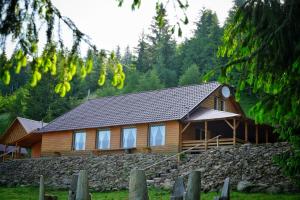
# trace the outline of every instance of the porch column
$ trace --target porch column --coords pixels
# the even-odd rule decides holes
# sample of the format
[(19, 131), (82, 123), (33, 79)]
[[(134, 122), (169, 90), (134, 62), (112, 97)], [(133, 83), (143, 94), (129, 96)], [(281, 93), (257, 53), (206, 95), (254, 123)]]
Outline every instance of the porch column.
[(205, 150), (207, 150), (208, 146), (208, 141), (207, 143), (208, 137), (207, 139), (208, 135), (208, 129), (207, 131), (208, 127), (207, 121), (203, 122), (205, 123)]
[(268, 140), (269, 136), (269, 132), (268, 128), (266, 128), (265, 137), (265, 143), (266, 143), (270, 142)]
[(258, 125), (256, 125), (256, 131), (255, 129), (256, 137), (256, 144), (260, 143), (259, 142), (258, 135)]
[(233, 122), (233, 145), (237, 144), (236, 143), (236, 127), (237, 129), (236, 124), (236, 120), (234, 117)]
[(249, 122), (245, 121), (245, 141), (247, 144), (248, 140), (248, 123)]

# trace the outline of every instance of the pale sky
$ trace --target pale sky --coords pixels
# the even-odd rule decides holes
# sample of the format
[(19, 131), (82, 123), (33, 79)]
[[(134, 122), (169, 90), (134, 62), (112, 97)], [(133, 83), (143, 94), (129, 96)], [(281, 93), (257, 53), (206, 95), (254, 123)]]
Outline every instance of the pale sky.
[[(123, 7), (118, 7), (117, 1), (113, 0), (52, 0), (53, 4), (61, 11), (62, 15), (71, 18), (80, 30), (88, 35), (96, 45), (98, 49), (114, 50), (118, 44), (123, 51), (128, 44), (132, 50), (136, 45), (137, 47), (138, 40), (143, 30), (147, 33), (153, 17), (155, 14), (155, 4), (156, 0), (143, 0), (140, 9), (133, 11), (130, 8), (132, 0), (125, 0)], [(183, 28), (183, 37), (180, 39), (176, 39), (180, 42), (186, 37), (190, 37), (192, 32), (195, 28), (195, 22), (199, 19), (201, 8), (207, 8), (215, 11), (222, 26), (228, 14), (229, 9), (233, 6), (232, 0), (189, 0), (189, 4), (190, 6), (187, 11), (187, 15), (189, 19), (189, 24)], [(167, 10), (168, 18), (171, 23), (176, 21), (175, 13), (181, 14), (180, 8), (175, 12), (171, 2)], [(71, 34), (64, 30), (64, 34), (63, 38), (66, 40), (66, 44), (71, 44)], [(83, 45), (82, 50), (86, 48)]]

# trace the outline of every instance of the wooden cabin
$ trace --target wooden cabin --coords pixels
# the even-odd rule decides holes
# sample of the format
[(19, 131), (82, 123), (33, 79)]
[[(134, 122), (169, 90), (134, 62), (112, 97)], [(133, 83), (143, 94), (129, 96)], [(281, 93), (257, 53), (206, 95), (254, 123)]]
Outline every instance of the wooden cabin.
[(31, 155), (28, 156), (35, 157), (41, 157), (41, 141), (42, 137), (40, 133), (34, 132), (42, 127), (47, 124), (40, 121), (37, 121), (20, 117), (17, 117), (10, 125), (3, 134), (0, 139), (0, 143), (3, 149), (0, 155), (1, 160), (7, 158), (5, 157), (19, 158), (27, 156), (28, 152), (26, 149), (30, 150)]
[(248, 142), (255, 143), (266, 143), (276, 141), (271, 128), (265, 125), (258, 125), (246, 117), (238, 103), (234, 100), (231, 87), (215, 82), (205, 83), (205, 84), (180, 87), (137, 93), (102, 98), (89, 100), (54, 120), (50, 123), (37, 131), (34, 137), (41, 137), (41, 156), (47, 156), (97, 154), (97, 155), (117, 153), (154, 152), (171, 153), (189, 149), (195, 147), (189, 152), (199, 152), (213, 147), (231, 145), (243, 144)]

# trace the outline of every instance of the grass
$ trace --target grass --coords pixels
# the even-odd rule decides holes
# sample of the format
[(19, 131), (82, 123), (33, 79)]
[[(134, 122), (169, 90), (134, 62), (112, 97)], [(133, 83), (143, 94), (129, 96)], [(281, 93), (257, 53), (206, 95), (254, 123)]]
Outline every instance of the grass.
[[(0, 200), (38, 200), (38, 188), (32, 187), (9, 187), (11, 188), (4, 187), (0, 187)], [(232, 192), (231, 197), (232, 200), (291, 200), (300, 200), (300, 194), (267, 194), (257, 193), (249, 194), (236, 192)], [(92, 193), (92, 200), (128, 200), (128, 191), (123, 191), (107, 192), (96, 192)], [(150, 188), (149, 193), (150, 200), (169, 200), (170, 196), (169, 195), (169, 191)], [(68, 192), (66, 191), (52, 190), (46, 189), (47, 194), (57, 195), (59, 200), (66, 200)], [(201, 193), (201, 200), (212, 200), (214, 196), (217, 196), (218, 194), (214, 192), (209, 193)]]

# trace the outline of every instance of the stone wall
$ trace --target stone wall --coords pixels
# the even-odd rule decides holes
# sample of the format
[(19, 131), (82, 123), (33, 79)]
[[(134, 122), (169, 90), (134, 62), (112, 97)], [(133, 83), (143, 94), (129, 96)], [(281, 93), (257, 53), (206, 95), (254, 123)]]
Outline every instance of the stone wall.
[[(214, 149), (198, 154), (187, 154), (182, 156), (182, 160), (178, 168), (176, 158), (172, 159), (146, 171), (148, 185), (151, 186), (169, 188), (173, 185), (175, 177), (179, 175), (187, 177), (190, 170), (197, 169), (202, 172), (202, 190), (207, 191), (216, 190), (220, 188), (224, 179), (229, 176), (234, 190), (238, 184), (247, 183), (248, 185), (255, 186), (257, 191), (284, 192), (297, 190), (290, 180), (282, 175), (278, 167), (272, 163), (272, 156), (289, 150), (290, 146), (286, 143), (274, 143), (276, 144), (256, 145), (247, 144), (240, 146)], [(0, 163), (0, 185), (38, 185), (38, 175), (45, 175), (45, 186), (57, 188), (67, 188), (70, 183), (72, 174), (78, 173), (82, 169), (88, 170), (90, 188), (94, 190), (101, 191), (125, 189), (128, 187), (129, 175), (130, 170), (135, 167), (144, 168), (169, 156), (160, 154), (121, 154), (117, 155), (94, 157), (59, 157), (17, 160)]]

